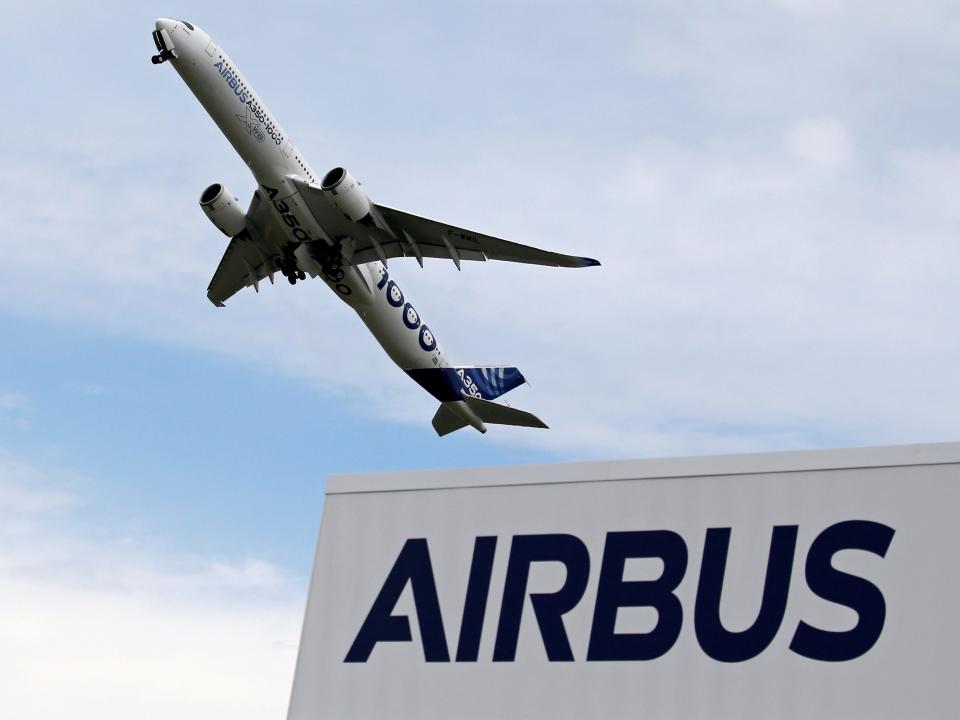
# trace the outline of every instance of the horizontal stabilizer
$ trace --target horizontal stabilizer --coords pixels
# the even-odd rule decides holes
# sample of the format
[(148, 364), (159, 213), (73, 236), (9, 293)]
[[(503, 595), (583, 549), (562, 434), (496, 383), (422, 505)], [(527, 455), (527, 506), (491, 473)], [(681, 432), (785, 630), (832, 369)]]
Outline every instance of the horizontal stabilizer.
[(493, 402), (471, 397), (465, 397), (460, 401), (443, 402), (431, 422), (440, 437), (470, 425), (477, 427), (476, 421), (480, 420), (478, 429), (484, 432), (483, 423), (526, 427), (549, 428), (544, 422), (531, 413)]
[(531, 413), (508, 406), (476, 398), (463, 398), (469, 408), (484, 422), (494, 424), (542, 428), (547, 429), (548, 425)]
[(432, 421), (432, 424), (438, 435), (441, 437), (467, 426), (468, 422), (465, 417), (455, 411), (451, 407), (452, 403), (442, 403), (438, 409)]

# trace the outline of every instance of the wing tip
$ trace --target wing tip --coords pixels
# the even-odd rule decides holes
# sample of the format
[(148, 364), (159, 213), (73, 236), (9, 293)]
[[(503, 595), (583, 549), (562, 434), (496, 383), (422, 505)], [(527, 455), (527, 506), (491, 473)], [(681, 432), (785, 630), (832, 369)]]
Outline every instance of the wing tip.
[(601, 263), (597, 260), (592, 258), (584, 257), (577, 258), (578, 262), (577, 267), (588, 267), (601, 266)]

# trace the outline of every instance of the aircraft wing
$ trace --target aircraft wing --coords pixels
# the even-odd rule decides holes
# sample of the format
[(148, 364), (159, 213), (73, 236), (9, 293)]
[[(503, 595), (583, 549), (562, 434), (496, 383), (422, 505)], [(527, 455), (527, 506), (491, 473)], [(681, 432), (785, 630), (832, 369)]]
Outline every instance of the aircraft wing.
[(260, 281), (267, 277), (272, 284), (275, 269), (273, 259), (280, 251), (279, 241), (282, 245), (282, 239), (277, 237), (277, 230), (267, 204), (261, 201), (259, 193), (255, 193), (246, 215), (247, 228), (232, 238), (208, 286), (207, 297), (215, 306), (222, 307), (225, 301), (240, 290), (252, 285), (258, 293)]
[[(374, 205), (388, 227), (402, 239), (400, 244), (407, 244), (404, 254), (417, 256), (417, 249), (423, 257), (452, 259), (459, 266), (459, 260), (496, 260), (559, 267), (571, 267), (576, 268), (600, 265), (597, 260), (553, 252), (509, 241), (422, 217), (380, 205)], [(370, 248), (357, 247), (354, 253), (354, 262), (366, 262), (377, 259), (375, 248), (371, 258)]]
[[(380, 205), (372, 205), (373, 222), (368, 224), (351, 222), (336, 210), (318, 186), (291, 178), (311, 212), (332, 238), (339, 240), (345, 260), (353, 266), (396, 257), (415, 257), (421, 265), (424, 257), (451, 259), (459, 268), (462, 260), (475, 261), (497, 260), (560, 267), (586, 267), (600, 264), (594, 259), (556, 253), (482, 234)], [(259, 193), (255, 193), (247, 212), (245, 229), (232, 238), (208, 286), (207, 295), (212, 303), (222, 307), (225, 301), (249, 285), (259, 292), (259, 282), (267, 277), (272, 284), (276, 257), (281, 254), (286, 237)]]
[(293, 180), (314, 217), (329, 231), (331, 236), (341, 239), (344, 256), (348, 263), (356, 265), (397, 257), (415, 257), (421, 265), (424, 256), (452, 260), (459, 268), (461, 260), (481, 261), (496, 260), (560, 267), (585, 267), (599, 265), (598, 261), (588, 258), (566, 255), (512, 242), (415, 215), (382, 205), (372, 205), (373, 225), (350, 222), (334, 208), (319, 186), (301, 181)]

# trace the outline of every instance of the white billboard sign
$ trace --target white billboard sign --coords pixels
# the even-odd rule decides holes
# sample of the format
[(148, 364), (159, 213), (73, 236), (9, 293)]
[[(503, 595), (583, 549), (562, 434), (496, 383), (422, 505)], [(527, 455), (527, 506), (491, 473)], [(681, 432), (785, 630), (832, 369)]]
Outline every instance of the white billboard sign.
[(947, 717), (959, 709), (952, 654), (960, 637), (956, 515), (960, 492), (960, 443), (921, 446), (341, 476), (329, 480), (289, 714), (290, 720), (382, 718), (712, 718), (831, 717), (860, 718)]

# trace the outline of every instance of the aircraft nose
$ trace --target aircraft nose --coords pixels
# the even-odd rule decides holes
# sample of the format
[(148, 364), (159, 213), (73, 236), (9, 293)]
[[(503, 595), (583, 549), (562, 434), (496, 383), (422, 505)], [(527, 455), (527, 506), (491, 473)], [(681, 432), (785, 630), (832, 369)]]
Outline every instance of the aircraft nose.
[(170, 19), (164, 18), (157, 18), (155, 24), (156, 30), (159, 31), (165, 29), (169, 32), (171, 31), (176, 21)]

